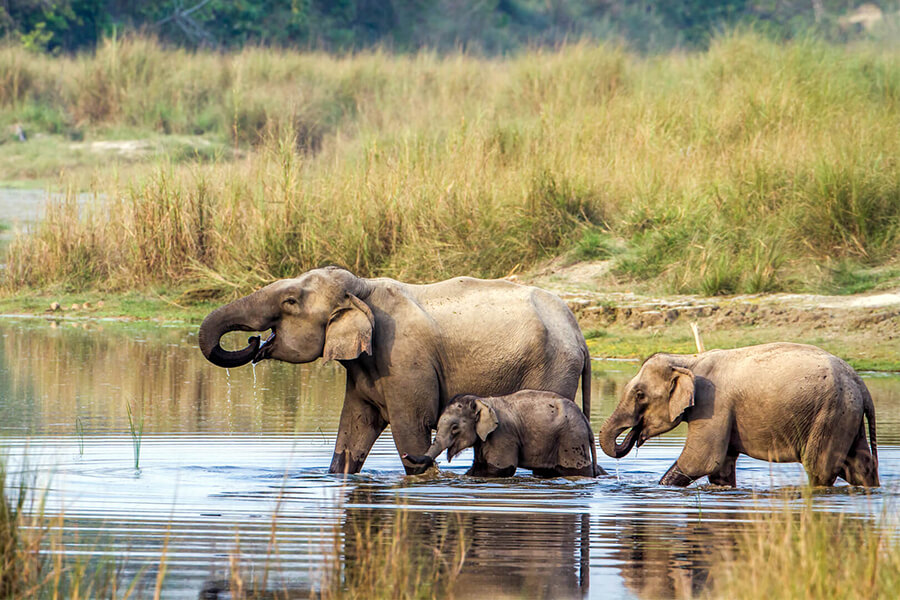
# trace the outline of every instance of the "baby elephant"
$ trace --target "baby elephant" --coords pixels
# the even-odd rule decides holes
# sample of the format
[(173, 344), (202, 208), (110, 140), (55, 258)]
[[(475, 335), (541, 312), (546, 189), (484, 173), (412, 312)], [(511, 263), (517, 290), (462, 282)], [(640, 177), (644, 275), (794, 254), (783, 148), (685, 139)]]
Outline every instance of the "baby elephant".
[[(846, 362), (817, 347), (790, 343), (774, 343), (728, 350), (715, 350), (696, 355), (656, 354), (645, 361), (637, 375), (625, 386), (621, 402), (599, 431), (600, 448), (611, 457), (622, 458), (635, 445), (668, 431), (684, 420), (688, 425), (686, 443), (681, 455), (659, 482), (664, 485), (685, 486), (706, 475), (713, 484), (735, 486), (735, 461), (740, 454), (774, 462), (802, 462), (812, 486), (831, 486), (838, 476), (853, 485), (879, 486), (874, 405), (865, 384)], [(867, 443), (864, 416), (867, 420), (871, 451)], [(630, 430), (620, 444), (616, 440), (624, 431)]]
[(434, 442), (425, 455), (417, 456), (403, 455), (410, 462), (430, 466), (441, 452), (447, 449), (448, 462), (462, 450), (474, 446), (474, 462), (467, 475), (486, 477), (509, 477), (514, 475), (518, 467), (529, 469), (538, 477), (575, 476), (594, 476), (607, 474), (596, 463), (596, 452), (593, 435), (587, 418), (573, 401), (552, 392), (524, 390), (507, 396), (495, 397), (457, 396), (447, 406), (439, 418)]

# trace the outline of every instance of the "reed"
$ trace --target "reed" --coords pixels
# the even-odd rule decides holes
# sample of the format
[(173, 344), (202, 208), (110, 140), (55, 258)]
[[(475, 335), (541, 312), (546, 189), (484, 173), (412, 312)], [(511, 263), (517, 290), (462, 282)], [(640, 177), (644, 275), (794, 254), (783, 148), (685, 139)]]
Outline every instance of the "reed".
[(126, 407), (130, 433), (133, 444), (134, 465), (135, 471), (139, 470), (140, 453), (144, 424), (143, 413), (136, 421), (130, 403), (126, 403)]
[(239, 294), (271, 280), (326, 264), (339, 264), (360, 273), (424, 281), (456, 275), (504, 276), (560, 254), (613, 260), (615, 278), (668, 291), (713, 294), (826, 288), (840, 283), (830, 275), (840, 263), (866, 269), (897, 264), (900, 231), (900, 52), (875, 46), (835, 47), (810, 38), (779, 44), (751, 32), (736, 31), (717, 38), (706, 52), (643, 57), (610, 45), (577, 44), (495, 59), (429, 53), (395, 56), (377, 50), (342, 56), (249, 48), (233, 55), (165, 49), (145, 37), (109, 42), (94, 55), (68, 59), (30, 58), (14, 48), (0, 49), (0, 64), (16, 69), (0, 85), (0, 110), (34, 103), (56, 106), (74, 124), (152, 128), (156, 132), (209, 132), (250, 151), (241, 159), (188, 164), (165, 162), (131, 171), (126, 179), (106, 171), (95, 176), (96, 201), (79, 209), (74, 194), (50, 205), (36, 230), (11, 242), (1, 287), (126, 289), (165, 285), (185, 291), (184, 300)]

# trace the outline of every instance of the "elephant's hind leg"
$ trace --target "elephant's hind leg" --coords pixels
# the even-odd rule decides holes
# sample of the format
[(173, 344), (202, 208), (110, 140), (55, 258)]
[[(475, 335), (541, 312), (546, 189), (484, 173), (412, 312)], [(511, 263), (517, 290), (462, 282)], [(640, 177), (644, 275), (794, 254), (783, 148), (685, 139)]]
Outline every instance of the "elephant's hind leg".
[(865, 437), (865, 432), (861, 430), (844, 463), (839, 476), (851, 485), (869, 487), (876, 487), (880, 485), (876, 464)]
[(726, 457), (720, 469), (716, 472), (709, 474), (708, 479), (711, 484), (715, 485), (732, 487), (736, 487), (736, 466), (737, 454), (733, 454), (729, 453)]
[(806, 471), (811, 486), (832, 486), (837, 477), (841, 473), (849, 448), (853, 445), (857, 432), (857, 428), (844, 422), (848, 417), (837, 418), (838, 408), (831, 406), (821, 411), (815, 420), (812, 426), (801, 454), (801, 461)]

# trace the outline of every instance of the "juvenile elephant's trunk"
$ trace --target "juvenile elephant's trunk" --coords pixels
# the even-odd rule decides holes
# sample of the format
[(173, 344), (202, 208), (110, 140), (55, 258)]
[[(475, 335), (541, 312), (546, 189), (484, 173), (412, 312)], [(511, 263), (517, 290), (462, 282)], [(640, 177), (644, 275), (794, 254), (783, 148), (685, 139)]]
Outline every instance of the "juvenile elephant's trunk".
[[(620, 408), (616, 409), (603, 425), (598, 434), (598, 441), (604, 453), (611, 457), (618, 459), (628, 454), (634, 445), (641, 431), (640, 422), (635, 423), (633, 417)], [(622, 443), (616, 443), (617, 439), (625, 430), (631, 428)]]
[(231, 331), (262, 331), (270, 327), (271, 320), (264, 314), (268, 312), (259, 308), (255, 293), (213, 311), (204, 319), (199, 331), (199, 346), (205, 357), (215, 365), (226, 368), (238, 367), (248, 363), (257, 355), (260, 347), (260, 336), (254, 336), (248, 339), (248, 346), (239, 351), (225, 351), (220, 344), (221, 337)]
[(446, 449), (446, 445), (442, 444), (436, 439), (434, 442), (424, 455), (412, 455), (404, 454), (403, 458), (412, 463), (429, 467), (433, 465), (436, 458)]

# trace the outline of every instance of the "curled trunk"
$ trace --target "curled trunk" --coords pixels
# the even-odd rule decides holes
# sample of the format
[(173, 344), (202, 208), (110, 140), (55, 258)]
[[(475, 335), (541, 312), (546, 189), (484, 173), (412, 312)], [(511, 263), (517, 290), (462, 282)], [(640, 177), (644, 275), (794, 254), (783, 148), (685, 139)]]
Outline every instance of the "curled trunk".
[[(604, 453), (611, 457), (618, 459), (628, 454), (634, 445), (640, 433), (640, 423), (635, 423), (632, 417), (620, 408), (617, 408), (604, 424), (598, 435), (598, 441)], [(631, 428), (622, 443), (616, 443), (617, 439), (625, 430)]]
[(260, 336), (255, 336), (248, 338), (248, 346), (241, 350), (235, 351), (224, 350), (220, 344), (221, 337), (230, 331), (262, 331), (270, 327), (271, 319), (261, 314), (253, 294), (215, 310), (204, 319), (199, 331), (199, 346), (205, 357), (214, 364), (221, 367), (228, 368), (241, 366), (253, 360), (260, 348)]

